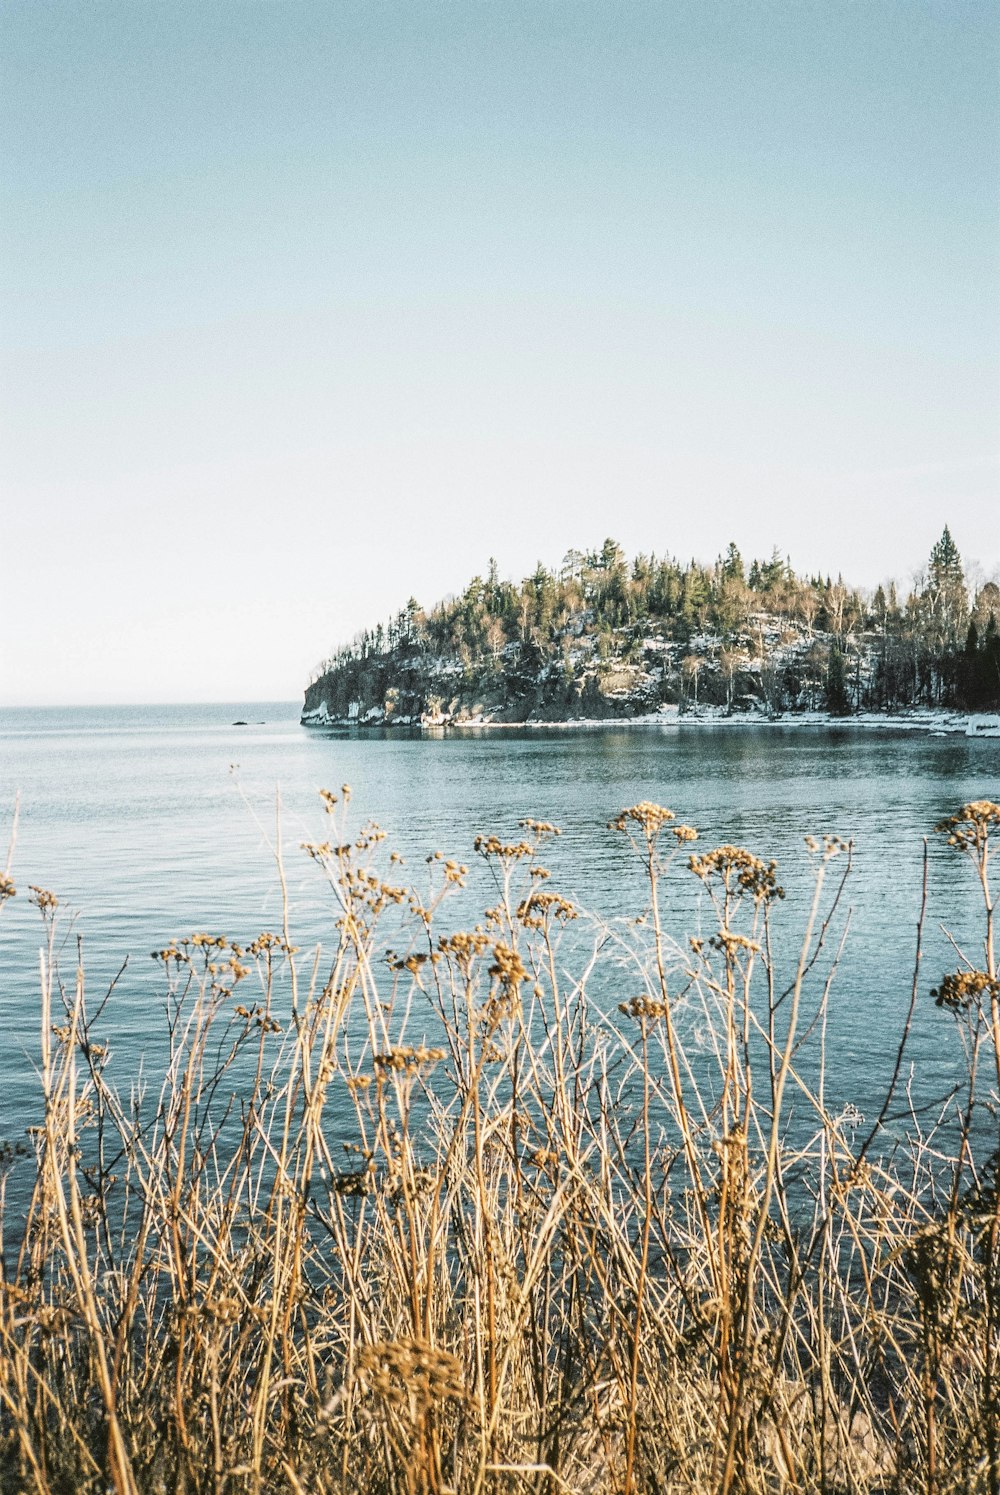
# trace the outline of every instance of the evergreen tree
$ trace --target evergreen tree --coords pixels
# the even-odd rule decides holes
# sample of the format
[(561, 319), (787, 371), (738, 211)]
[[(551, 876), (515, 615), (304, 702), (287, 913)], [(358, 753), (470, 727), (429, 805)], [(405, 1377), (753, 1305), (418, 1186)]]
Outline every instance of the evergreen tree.
[(830, 651), (827, 676), (827, 708), (832, 716), (847, 716), (850, 712), (850, 702), (847, 690), (844, 658), (839, 648), (835, 647)]
[(958, 645), (968, 612), (968, 600), (961, 557), (949, 530), (945, 525), (941, 538), (933, 547), (929, 557), (927, 582), (921, 597), (927, 610), (928, 641), (933, 649)]
[(964, 582), (961, 558), (947, 524), (940, 539), (932, 548), (929, 560), (929, 568), (932, 579), (941, 584)]
[(724, 580), (734, 580), (745, 583), (745, 573), (743, 560), (740, 552), (735, 543), (731, 542), (727, 548), (726, 554), (721, 564), (721, 573)]

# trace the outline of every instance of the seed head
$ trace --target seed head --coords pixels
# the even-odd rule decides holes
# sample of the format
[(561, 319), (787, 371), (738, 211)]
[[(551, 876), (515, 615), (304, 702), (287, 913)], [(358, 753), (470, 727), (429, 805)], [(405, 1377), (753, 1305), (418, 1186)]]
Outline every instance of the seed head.
[(609, 822), (609, 829), (627, 833), (634, 829), (640, 830), (647, 841), (652, 842), (666, 823), (675, 819), (674, 811), (649, 801), (643, 801), (621, 811), (619, 815)]
[(937, 1006), (958, 1010), (981, 1004), (984, 997), (991, 1002), (1000, 1002), (1000, 980), (990, 977), (987, 973), (973, 970), (946, 974), (938, 987), (931, 990)]
[(965, 852), (972, 853), (981, 851), (986, 847), (991, 833), (1000, 833), (1000, 805), (987, 799), (966, 803), (956, 813), (937, 824), (934, 830), (947, 836), (947, 844)]

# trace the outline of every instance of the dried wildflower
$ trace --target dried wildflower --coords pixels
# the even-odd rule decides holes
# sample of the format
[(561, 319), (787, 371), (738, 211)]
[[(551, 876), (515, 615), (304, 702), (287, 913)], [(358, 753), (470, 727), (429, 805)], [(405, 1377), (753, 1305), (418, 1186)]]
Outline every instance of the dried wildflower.
[(495, 835), (486, 836), (481, 834), (474, 839), (474, 849), (486, 859), (496, 858), (504, 862), (513, 862), (533, 855), (535, 848), (526, 841), (506, 845)]
[(30, 891), (31, 895), (30, 900), (44, 915), (51, 913), (58, 907), (58, 898), (53, 893), (35, 885), (30, 885)]
[(732, 957), (740, 950), (753, 954), (761, 953), (761, 945), (757, 942), (744, 935), (736, 933), (726, 928), (722, 928), (711, 938), (710, 943), (717, 949)]
[(365, 1167), (359, 1170), (347, 1170), (334, 1174), (332, 1184), (334, 1191), (344, 1197), (365, 1197), (371, 1193), (374, 1185), (374, 1165), (370, 1163)]
[(938, 987), (932, 989), (930, 995), (934, 997), (937, 1006), (957, 1010), (968, 1008), (973, 1005), (981, 1006), (985, 997), (991, 1003), (1000, 1003), (1000, 979), (993, 978), (984, 972), (973, 970), (946, 974)]
[(672, 810), (649, 801), (643, 801), (625, 809), (616, 817), (608, 823), (609, 829), (627, 833), (637, 828), (641, 830), (647, 841), (652, 841), (666, 823), (675, 819), (675, 815)]
[(453, 961), (462, 973), (468, 978), (474, 958), (484, 955), (490, 947), (490, 939), (484, 930), (478, 928), (472, 931), (459, 931), (449, 936), (441, 936), (438, 942), (439, 952)]
[(386, 839), (386, 832), (373, 821), (369, 821), (364, 826), (353, 844), (356, 851), (365, 852), (371, 850)]
[(489, 975), (494, 978), (503, 989), (516, 994), (522, 982), (527, 979), (528, 973), (518, 953), (503, 942), (497, 942), (493, 947), (494, 962), (489, 969)]
[(521, 827), (540, 838), (551, 836), (558, 836), (562, 834), (561, 829), (546, 821), (540, 821), (527, 817), (518, 821)]
[(207, 1317), (222, 1323), (235, 1323), (242, 1319), (242, 1306), (238, 1300), (230, 1297), (219, 1297), (217, 1298), (206, 1298), (204, 1305), (204, 1311)]
[(529, 1162), (534, 1166), (541, 1169), (556, 1168), (559, 1162), (559, 1153), (553, 1150), (540, 1148), (533, 1151), (529, 1157)]
[[(183, 942), (207, 953), (211, 951), (221, 951), (229, 948), (229, 940), (223, 935), (214, 936), (206, 933), (196, 933), (191, 936), (189, 941)], [(210, 965), (210, 969), (214, 968)]]
[(389, 968), (397, 972), (407, 972), (419, 981), (421, 967), (431, 958), (427, 952), (414, 952), (402, 958), (397, 958), (390, 951)]
[(377, 1070), (409, 1074), (416, 1074), (420, 1068), (439, 1062), (445, 1057), (445, 1050), (441, 1048), (432, 1048), (422, 1045), (416, 1047), (407, 1045), (391, 1049), (386, 1052), (374, 1056), (373, 1062)]
[(577, 910), (570, 902), (558, 894), (545, 892), (535, 889), (529, 895), (517, 908), (516, 916), (521, 923), (530, 928), (543, 928), (552, 918), (564, 923), (578, 917)]
[(874, 1186), (874, 1176), (870, 1166), (866, 1160), (861, 1159), (850, 1168), (843, 1180), (845, 1187), (858, 1189), (871, 1190)]
[(823, 853), (823, 860), (827, 861), (844, 852), (849, 852), (851, 848), (851, 843), (834, 834), (825, 834), (821, 841), (815, 836), (810, 834), (804, 837), (804, 842), (809, 852), (813, 854)]
[(273, 933), (265, 931), (256, 937), (247, 948), (247, 953), (254, 957), (276, 950), (286, 954), (295, 953), (296, 947), (291, 946), (279, 936)]
[(677, 841), (678, 845), (692, 843), (698, 839), (698, 833), (696, 829), (685, 824), (672, 827), (672, 833)]
[(9, 898), (16, 896), (16, 888), (12, 879), (6, 873), (0, 873), (0, 903)]
[(364, 1346), (357, 1357), (357, 1376), (368, 1389), (388, 1406), (422, 1413), (443, 1401), (465, 1401), (467, 1396), (460, 1361), (450, 1353), (434, 1348), (425, 1341), (411, 1337)]
[(939, 822), (935, 827), (936, 831), (947, 835), (947, 844), (970, 854), (980, 853), (986, 848), (991, 833), (1000, 833), (1000, 805), (987, 799), (966, 803), (953, 815)]
[(187, 951), (177, 945), (176, 941), (172, 941), (170, 945), (160, 950), (151, 952), (151, 958), (161, 961), (166, 967), (171, 963), (180, 964), (190, 964), (191, 958)]
[[(302, 842), (301, 847), (311, 859), (323, 864), (329, 862), (334, 855), (334, 849), (329, 842)], [(338, 848), (339, 851), (345, 848)]]
[(494, 961), (489, 968), (489, 974), (495, 983), (485, 1010), (485, 1017), (488, 1028), (492, 1030), (503, 1020), (515, 1015), (520, 1003), (520, 989), (523, 982), (528, 979), (528, 973), (518, 952), (499, 940), (493, 947)]
[(618, 1009), (622, 1014), (643, 1022), (654, 1022), (666, 1017), (668, 1010), (667, 1003), (661, 999), (656, 999), (644, 994), (618, 1004)]
[(748, 893), (758, 902), (784, 898), (784, 890), (776, 883), (776, 862), (765, 863), (745, 849), (729, 845), (725, 845), (701, 856), (692, 856), (689, 861), (690, 871), (707, 884), (714, 875), (720, 878), (727, 894), (739, 891)]

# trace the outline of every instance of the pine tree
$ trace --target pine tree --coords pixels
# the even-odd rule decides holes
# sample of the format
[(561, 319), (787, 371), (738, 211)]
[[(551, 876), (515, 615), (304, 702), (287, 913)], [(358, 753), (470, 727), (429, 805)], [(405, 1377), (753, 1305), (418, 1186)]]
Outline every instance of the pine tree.
[(744, 563), (740, 552), (734, 542), (729, 543), (726, 554), (721, 563), (721, 572), (724, 579), (729, 580), (745, 581)]
[(927, 631), (932, 648), (953, 647), (958, 644), (968, 612), (968, 600), (961, 557), (947, 524), (941, 537), (931, 550), (928, 565), (928, 579), (921, 598), (926, 610)]
[(850, 711), (850, 703), (847, 691), (845, 670), (843, 656), (839, 648), (833, 648), (830, 653), (827, 676), (827, 708), (832, 716), (847, 716)]
[(945, 584), (956, 581), (963, 583), (964, 579), (960, 554), (951, 535), (949, 528), (946, 524), (940, 539), (932, 548), (929, 560), (929, 568), (932, 578), (939, 584)]

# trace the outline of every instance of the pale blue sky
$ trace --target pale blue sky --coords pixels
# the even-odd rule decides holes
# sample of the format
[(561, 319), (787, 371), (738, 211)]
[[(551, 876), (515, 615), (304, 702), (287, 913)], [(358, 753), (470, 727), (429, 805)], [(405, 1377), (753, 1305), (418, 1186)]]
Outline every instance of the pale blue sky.
[(368, 1), (0, 0), (0, 298), (3, 346), (0, 702), (294, 697), (330, 647), (417, 595), (425, 604), (460, 586), (492, 556), (513, 576), (612, 534), (627, 547), (711, 558), (733, 537), (748, 555), (781, 546), (801, 568), (838, 571), (866, 586), (919, 567), (945, 522), (988, 573), (1000, 564), (998, 401), (1000, 394), (1000, 13), (992, 3), (866, 0), (562, 0)]

